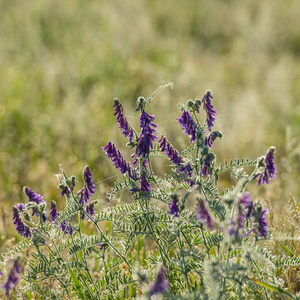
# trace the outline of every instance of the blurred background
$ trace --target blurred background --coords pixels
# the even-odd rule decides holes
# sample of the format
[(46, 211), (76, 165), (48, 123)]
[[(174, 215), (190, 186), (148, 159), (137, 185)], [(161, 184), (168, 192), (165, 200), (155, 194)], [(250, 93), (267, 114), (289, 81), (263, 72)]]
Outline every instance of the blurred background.
[[(254, 182), (250, 184), (257, 196), (268, 197), (280, 206), (285, 205), (291, 192), (299, 202), (300, 141), (300, 4), (299, 0), (249, 1), (227, 0), (212, 1), (196, 0), (152, 0), (110, 1), (75, 0), (27, 1), (1, 0), (0, 5), (0, 191), (1, 214), (0, 231), (3, 243), (7, 237), (15, 233), (11, 218), (11, 208), (15, 203), (28, 201), (22, 191), (25, 184), (43, 195), (46, 201), (57, 200), (61, 208), (65, 199), (59, 197), (56, 177), (61, 163), (68, 176), (75, 174), (80, 183), (83, 166), (89, 164), (99, 196), (105, 204), (105, 193), (117, 178), (118, 174), (101, 149), (111, 139), (128, 159), (129, 153), (125, 146), (127, 140), (120, 133), (113, 115), (113, 100), (116, 96), (122, 101), (129, 121), (137, 125), (136, 101), (139, 96), (148, 96), (165, 81), (174, 82), (174, 88), (165, 90), (156, 97), (149, 109), (149, 113), (155, 114), (159, 132), (165, 135), (180, 151), (188, 142), (189, 138), (183, 135), (175, 117), (179, 117), (178, 103), (201, 97), (207, 89), (213, 90), (213, 104), (218, 112), (214, 129), (223, 131), (224, 139), (216, 141), (214, 149), (219, 162), (236, 157), (256, 157), (264, 154), (272, 144), (276, 147), (276, 178), (270, 185), (257, 188)], [(231, 186), (229, 174), (222, 176), (222, 187)]]

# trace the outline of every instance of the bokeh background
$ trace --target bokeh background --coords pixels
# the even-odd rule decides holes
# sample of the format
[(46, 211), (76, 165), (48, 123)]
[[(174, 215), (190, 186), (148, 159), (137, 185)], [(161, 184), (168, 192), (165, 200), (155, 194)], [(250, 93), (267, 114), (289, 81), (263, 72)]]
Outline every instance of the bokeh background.
[[(196, 0), (133, 0), (129, 1), (103, 0), (28, 1), (0, 0), (0, 211), (1, 215), (0, 230), (2, 246), (7, 237), (15, 234), (11, 218), (11, 208), (15, 203), (28, 201), (22, 191), (25, 184), (43, 195), (46, 201), (57, 200), (61, 208), (65, 200), (59, 197), (56, 177), (61, 163), (68, 175), (74, 174), (81, 182), (81, 172), (86, 163), (90, 166), (101, 202), (105, 203), (105, 192), (117, 177), (110, 178), (118, 173), (100, 149), (111, 139), (129, 157), (125, 144), (127, 140), (120, 134), (113, 115), (113, 98), (118, 97), (123, 103), (130, 122), (137, 125), (136, 101), (139, 96), (148, 96), (165, 81), (174, 82), (174, 88), (165, 90), (155, 98), (148, 112), (155, 115), (159, 130), (180, 150), (188, 143), (188, 137), (183, 135), (175, 117), (179, 117), (178, 103), (200, 98), (207, 89), (212, 90), (214, 96), (213, 105), (218, 111), (215, 129), (223, 131), (224, 139), (216, 142), (214, 147), (219, 161), (236, 157), (256, 157), (264, 154), (272, 144), (276, 147), (277, 178), (270, 185), (257, 188), (253, 182), (250, 186), (259, 197), (270, 197), (279, 207), (285, 205), (291, 192), (299, 201), (300, 141), (300, 0), (251, 1), (227, 0), (212, 1)], [(222, 178), (222, 186), (232, 186), (228, 174)]]

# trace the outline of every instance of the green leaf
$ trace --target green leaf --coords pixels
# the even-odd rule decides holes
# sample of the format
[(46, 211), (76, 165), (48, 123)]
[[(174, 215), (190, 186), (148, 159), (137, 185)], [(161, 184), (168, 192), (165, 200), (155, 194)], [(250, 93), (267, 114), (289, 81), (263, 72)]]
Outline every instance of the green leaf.
[(84, 300), (86, 299), (83, 292), (81, 288), (81, 285), (76, 276), (70, 267), (69, 269), (68, 267), (70, 275), (76, 289), (79, 299), (83, 299)]
[(284, 294), (289, 296), (290, 297), (295, 299), (293, 295), (287, 291), (282, 289), (279, 287), (277, 287), (268, 283), (262, 282), (262, 281), (249, 278), (247, 279), (249, 279), (257, 284), (258, 284), (270, 290), (272, 290), (281, 294)]
[(279, 241), (277, 241), (281, 246), (287, 253), (290, 257), (294, 257), (295, 255), (290, 251), (292, 250), (290, 250), (283, 244)]

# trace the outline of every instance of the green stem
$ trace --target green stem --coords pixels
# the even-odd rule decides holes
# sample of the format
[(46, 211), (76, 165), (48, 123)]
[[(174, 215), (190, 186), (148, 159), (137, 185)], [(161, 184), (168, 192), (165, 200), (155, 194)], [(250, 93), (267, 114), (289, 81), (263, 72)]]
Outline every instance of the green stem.
[[(186, 270), (186, 266), (185, 259), (184, 257), (181, 257), (181, 261), (183, 264), (184, 269), (184, 273), (188, 289), (191, 294), (191, 289), (188, 278), (188, 274)], [(181, 249), (179, 250), (183, 250), (183, 244), (181, 240), (180, 233), (181, 231), (179, 227), (178, 230), (178, 234), (179, 244)]]
[[(164, 259), (164, 256), (168, 261), (169, 264), (170, 262), (169, 258), (168, 256), (162, 248), (156, 237), (154, 233), (154, 228), (153, 230), (152, 224), (149, 219), (148, 216), (148, 214), (146, 213), (144, 208), (142, 204), (142, 201), (139, 201), (140, 205), (141, 208), (144, 214), (147, 223), (148, 229), (149, 227), (151, 237), (153, 238), (159, 248), (161, 254), (163, 259)], [(145, 200), (146, 206), (147, 212), (148, 210), (148, 202), (149, 201)]]

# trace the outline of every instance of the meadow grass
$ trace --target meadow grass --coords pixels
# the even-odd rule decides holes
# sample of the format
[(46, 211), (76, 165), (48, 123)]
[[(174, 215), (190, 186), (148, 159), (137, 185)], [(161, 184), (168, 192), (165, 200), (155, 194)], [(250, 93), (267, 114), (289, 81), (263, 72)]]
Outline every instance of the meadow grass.
[[(271, 144), (276, 146), (277, 179), (271, 186), (250, 190), (258, 197), (269, 200), (275, 208), (275, 219), (279, 217), (278, 211), (288, 202), (290, 192), (298, 202), (300, 194), (299, 184), (300, 158), (299, 136), (300, 132), (300, 65), (299, 61), (300, 49), (299, 23), (298, 12), (300, 8), (299, 0), (275, 1), (271, 4), (258, 1), (170, 1), (133, 1), (121, 3), (117, 1), (40, 1), (32, 0), (30, 4), (4, 0), (0, 2), (0, 89), (1, 93), (0, 110), (0, 183), (1, 219), (0, 228), (2, 251), (6, 246), (6, 239), (13, 236), (19, 240), (14, 230), (11, 218), (11, 206), (24, 199), (23, 186), (28, 185), (43, 193), (45, 198), (59, 200), (55, 175), (61, 162), (68, 173), (79, 176), (84, 165), (89, 164), (97, 183), (96, 188), (101, 197), (101, 205), (107, 205), (106, 190), (116, 178), (110, 178), (117, 173), (107, 161), (101, 149), (108, 139), (121, 140), (117, 145), (125, 154), (127, 149), (122, 146), (123, 138), (116, 127), (112, 109), (113, 98), (118, 97), (131, 112), (139, 96), (147, 96), (166, 79), (175, 83), (174, 88), (166, 90), (158, 96), (153, 106), (161, 133), (166, 133), (175, 146), (180, 149), (187, 137), (177, 135), (176, 112), (177, 103), (200, 97), (208, 88), (214, 91), (214, 100), (219, 113), (216, 125), (221, 128), (224, 135), (222, 150), (216, 150), (219, 160), (243, 156), (256, 157)], [(230, 187), (233, 183), (226, 174), (220, 181), (221, 187)], [(132, 114), (130, 121), (137, 124), (137, 115)], [(163, 174), (166, 170), (154, 165)]]

